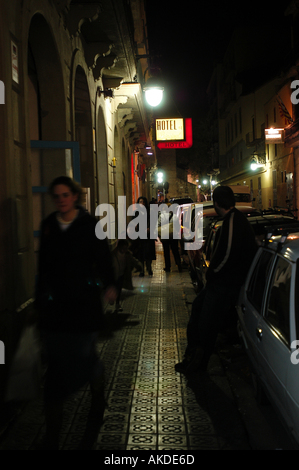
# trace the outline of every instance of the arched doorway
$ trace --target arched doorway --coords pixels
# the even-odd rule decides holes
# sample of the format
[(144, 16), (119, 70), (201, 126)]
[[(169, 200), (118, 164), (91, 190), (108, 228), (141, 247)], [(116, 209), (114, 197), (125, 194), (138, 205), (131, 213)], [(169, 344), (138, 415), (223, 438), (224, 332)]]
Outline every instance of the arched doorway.
[(79, 142), (80, 154), (80, 162), (81, 182), (82, 188), (88, 188), (90, 195), (90, 210), (92, 214), (94, 214), (96, 205), (98, 199), (95, 188), (95, 153), (93, 143), (91, 109), (90, 93), (85, 73), (81, 66), (77, 66), (75, 74), (74, 91), (75, 132), (75, 138), (74, 140)]
[[(32, 17), (28, 34), (27, 65), (27, 89), (30, 141), (66, 141), (67, 127), (64, 86), (62, 68), (57, 46), (50, 27), (44, 17), (38, 13)], [(37, 253), (39, 244), (38, 239), (41, 220), (54, 210), (52, 202), (47, 192), (47, 188), (53, 179), (61, 174), (72, 174), (72, 165), (70, 153), (64, 149), (31, 148), (31, 184), (33, 188), (32, 206), (32, 214), (34, 238), (34, 252)]]
[(67, 126), (66, 121), (65, 96), (63, 82), (63, 75), (58, 50), (49, 26), (44, 17), (40, 14), (36, 14), (32, 18), (29, 31), (28, 40), (28, 98), (30, 125), (30, 138), (40, 140), (51, 140), (62, 141), (66, 140), (66, 132)]

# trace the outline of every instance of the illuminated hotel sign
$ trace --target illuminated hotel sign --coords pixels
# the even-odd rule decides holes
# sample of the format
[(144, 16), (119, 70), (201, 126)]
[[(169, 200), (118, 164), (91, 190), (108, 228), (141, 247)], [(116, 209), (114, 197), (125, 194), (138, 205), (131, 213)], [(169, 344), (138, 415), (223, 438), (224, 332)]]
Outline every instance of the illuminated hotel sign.
[(175, 118), (171, 119), (156, 119), (156, 141), (169, 141), (184, 140), (185, 135), (184, 128), (184, 118)]
[(268, 129), (265, 129), (265, 143), (267, 144), (271, 144), (284, 143), (284, 129), (282, 128), (272, 128)]
[(170, 118), (166, 119), (156, 119), (156, 135), (157, 145), (159, 149), (171, 149), (188, 148), (192, 147), (193, 143), (192, 128), (192, 118)]

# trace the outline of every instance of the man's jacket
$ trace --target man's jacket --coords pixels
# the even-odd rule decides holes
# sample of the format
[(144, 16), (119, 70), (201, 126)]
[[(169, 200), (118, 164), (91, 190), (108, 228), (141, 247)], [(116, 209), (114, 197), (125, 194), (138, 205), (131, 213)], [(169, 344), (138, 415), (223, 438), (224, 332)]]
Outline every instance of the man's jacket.
[(254, 232), (245, 215), (233, 207), (223, 218), (223, 223), (220, 230), (216, 247), (212, 256), (211, 262), (206, 274), (206, 278), (207, 282), (220, 282), (237, 285), (242, 285), (245, 281), (249, 269), (257, 249)]

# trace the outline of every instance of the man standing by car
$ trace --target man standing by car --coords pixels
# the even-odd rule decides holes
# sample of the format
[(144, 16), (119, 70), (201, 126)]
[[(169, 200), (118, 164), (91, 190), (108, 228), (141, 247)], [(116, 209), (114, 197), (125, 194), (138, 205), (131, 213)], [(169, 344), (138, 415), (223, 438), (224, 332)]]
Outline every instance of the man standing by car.
[(245, 215), (235, 208), (235, 199), (232, 189), (226, 186), (217, 186), (213, 193), (213, 202), (216, 212), (224, 219), (221, 227), (217, 245), (214, 251), (209, 268), (206, 273), (206, 285), (193, 302), (191, 314), (187, 329), (187, 337), (188, 343), (183, 361), (175, 365), (175, 371), (183, 373), (190, 373), (197, 370), (206, 370), (208, 363), (216, 342), (219, 331), (225, 327), (231, 320), (237, 300), (240, 288), (245, 281), (247, 273), (257, 249), (254, 233)]

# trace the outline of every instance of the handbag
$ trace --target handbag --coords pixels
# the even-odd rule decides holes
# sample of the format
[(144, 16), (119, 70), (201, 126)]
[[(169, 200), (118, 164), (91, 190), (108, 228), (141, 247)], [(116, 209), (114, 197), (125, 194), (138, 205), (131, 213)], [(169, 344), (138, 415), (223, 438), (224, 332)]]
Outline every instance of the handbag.
[(17, 349), (13, 357), (7, 384), (5, 397), (5, 401), (25, 401), (37, 398), (40, 392), (41, 388), (42, 367), (41, 362), (41, 350), (40, 341), (37, 329), (35, 325), (31, 325), (25, 327), (21, 335)]

